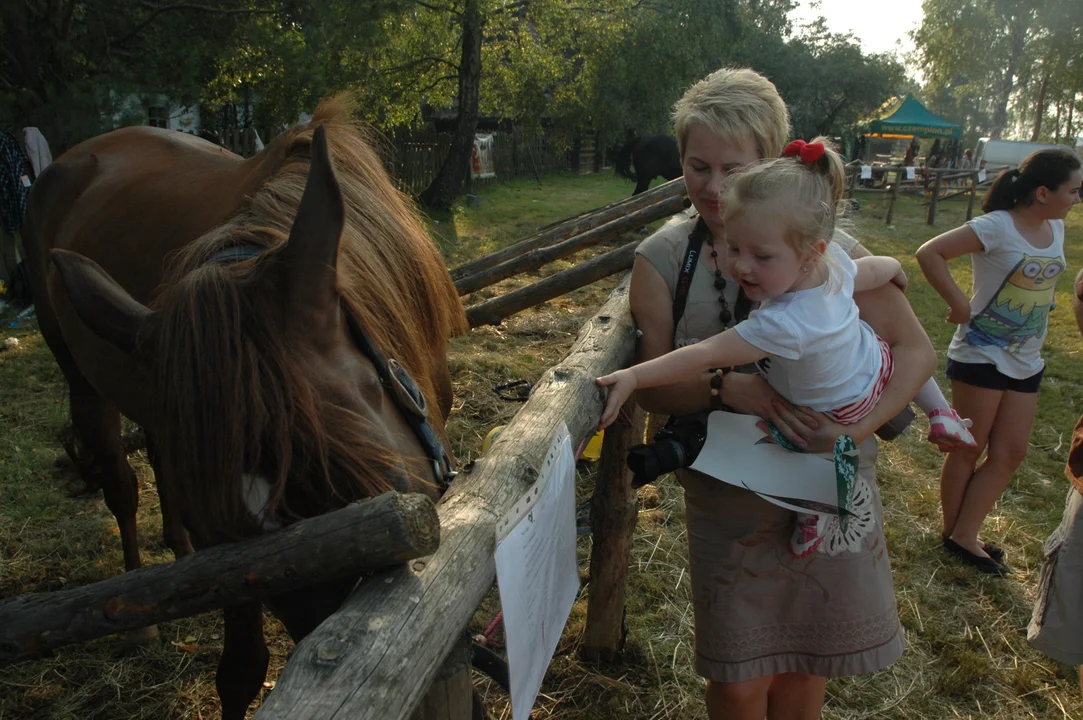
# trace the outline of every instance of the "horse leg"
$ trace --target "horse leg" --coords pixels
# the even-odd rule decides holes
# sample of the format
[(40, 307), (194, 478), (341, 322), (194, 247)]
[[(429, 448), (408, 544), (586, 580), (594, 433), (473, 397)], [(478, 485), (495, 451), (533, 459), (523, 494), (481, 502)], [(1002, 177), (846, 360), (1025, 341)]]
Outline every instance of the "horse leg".
[[(71, 414), (74, 431), (84, 452), (84, 465), (89, 484), (98, 483), (102, 489), (105, 503), (114, 516), (118, 526), (126, 572), (141, 568), (136, 522), (136, 513), (138, 506), (138, 481), (122, 447), (120, 414), (116, 407), (104, 398), (86, 381), (69, 375), (69, 387)], [(159, 639), (155, 625), (127, 633), (128, 644), (146, 645)]]
[(148, 457), (155, 474), (163, 525), (163, 538), (165, 545), (171, 549), (177, 559), (193, 552), (193, 548), (179, 511), (175, 503), (176, 482), (162, 466), (160, 457), (156, 450), (156, 439), (154, 433), (147, 431), (146, 438)]
[(266, 604), (281, 622), (295, 643), (299, 642), (339, 608), (356, 584), (358, 578), (352, 577), (328, 582), (279, 594), (266, 599)]
[(239, 605), (223, 609), (224, 625), (224, 644), (216, 675), (216, 686), (222, 709), (222, 720), (243, 720), (249, 706), (256, 697), (265, 679), (269, 662), (269, 654), (264, 640), (262, 607), (259, 602), (248, 602)]
[(637, 169), (637, 175), (639, 179), (632, 196), (642, 193), (649, 189), (650, 183), (654, 176), (649, 176), (645, 173), (639, 172)]

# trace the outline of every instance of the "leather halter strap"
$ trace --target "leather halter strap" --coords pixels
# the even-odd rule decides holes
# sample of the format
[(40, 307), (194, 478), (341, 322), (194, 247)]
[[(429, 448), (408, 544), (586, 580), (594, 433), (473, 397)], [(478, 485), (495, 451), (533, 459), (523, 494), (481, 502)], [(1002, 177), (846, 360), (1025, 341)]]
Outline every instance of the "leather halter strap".
[[(373, 364), (383, 388), (392, 398), (424, 450), (431, 465), (434, 476), (442, 492), (446, 490), (456, 475), (454, 464), (446, 452), (438, 435), (427, 420), (427, 403), (418, 386), (405, 368), (393, 358), (387, 359), (373, 343), (364, 328), (342, 298), (341, 304), (351, 339), (362, 354)], [(246, 244), (225, 247), (214, 254), (212, 261), (218, 263), (230, 263), (258, 257), (267, 248)]]

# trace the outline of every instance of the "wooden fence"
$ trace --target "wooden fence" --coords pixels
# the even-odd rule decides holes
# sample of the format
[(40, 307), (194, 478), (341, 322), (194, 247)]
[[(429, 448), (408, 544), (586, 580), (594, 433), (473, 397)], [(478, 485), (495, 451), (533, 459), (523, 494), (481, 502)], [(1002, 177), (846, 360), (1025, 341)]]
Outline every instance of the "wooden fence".
[(915, 168), (914, 179), (907, 178), (907, 167), (895, 165), (869, 166), (871, 178), (861, 178), (862, 164), (856, 161), (846, 166), (846, 197), (853, 197), (856, 193), (886, 194), (890, 197), (885, 221), (888, 226), (893, 223), (895, 205), (900, 192), (918, 194), (928, 198), (926, 221), (928, 225), (934, 225), (939, 201), (963, 195), (968, 195), (967, 220), (972, 219), (975, 200), (979, 191), (984, 191), (995, 179), (994, 173), (987, 173), (984, 178), (978, 179), (982, 171), (947, 168)]
[[(495, 178), (472, 178), (470, 182), (471, 191), (487, 186), (522, 178), (539, 179), (554, 174), (573, 171), (579, 165), (579, 158), (570, 150), (558, 150), (546, 137), (524, 134), (520, 130), (494, 132), (491, 151)], [(389, 138), (384, 148), (385, 164), (391, 176), (401, 190), (413, 196), (419, 195), (433, 179), (448, 153), (451, 142), (451, 134), (426, 131), (412, 134), (401, 133)]]

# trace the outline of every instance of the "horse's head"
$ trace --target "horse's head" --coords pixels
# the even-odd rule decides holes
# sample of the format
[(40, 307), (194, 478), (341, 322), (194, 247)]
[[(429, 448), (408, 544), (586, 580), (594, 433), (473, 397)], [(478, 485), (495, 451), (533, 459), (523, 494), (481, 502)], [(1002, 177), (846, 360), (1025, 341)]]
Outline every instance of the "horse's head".
[[(93, 331), (154, 370), (158, 412), (152, 429), (162, 461), (154, 464), (185, 502), (184, 520), (199, 545), (255, 532), (258, 520), (273, 524), (322, 513), (353, 500), (389, 489), (434, 491), (433, 477), (420, 445), (381, 380), (376, 364), (360, 350), (352, 323), (370, 325), (386, 319), (357, 313), (356, 291), (340, 293), (340, 284), (354, 284), (359, 268), (338, 269), (347, 207), (330, 155), (323, 125), (312, 133), (308, 174), (294, 183), (301, 196), (291, 227), (248, 213), (244, 221), (215, 230), (178, 256), (150, 309), (137, 302), (93, 261), (73, 253), (55, 250), (52, 256), (79, 316)], [(290, 191), (275, 187), (264, 205), (290, 207)], [(414, 332), (412, 327), (389, 327), (381, 335)], [(381, 273), (411, 272), (408, 268), (381, 267)], [(391, 304), (410, 304), (412, 298), (384, 298)], [(421, 381), (431, 402), (433, 384)], [(381, 292), (375, 280), (366, 292)], [(443, 337), (433, 345), (444, 350)]]

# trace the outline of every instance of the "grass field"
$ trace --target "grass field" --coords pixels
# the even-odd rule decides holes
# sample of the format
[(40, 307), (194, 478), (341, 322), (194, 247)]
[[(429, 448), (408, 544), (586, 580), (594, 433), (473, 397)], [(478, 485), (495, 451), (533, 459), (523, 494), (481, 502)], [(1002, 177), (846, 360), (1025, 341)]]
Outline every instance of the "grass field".
[[(1081, 343), (1071, 312), (1070, 279), (1083, 263), (1083, 210), (1070, 215), (1066, 250), (1069, 270), (1062, 279), (1045, 354), (1049, 363), (1028, 458), (992, 515), (983, 536), (1006, 548), (1014, 573), (1007, 579), (983, 577), (948, 560), (938, 548), (938, 453), (922, 440), (926, 425), (922, 419), (895, 443), (881, 445), (879, 474), (899, 608), (907, 635), (908, 649), (899, 663), (873, 676), (830, 681), (824, 718), (1083, 718), (1075, 669), (1057, 664), (1029, 649), (1025, 641), (1045, 536), (1058, 524), (1067, 485), (1062, 475), (1070, 431), (1081, 410)], [(71, 496), (78, 486), (71, 469), (55, 461), (62, 453), (55, 437), (66, 421), (66, 397), (60, 374), (31, 321), (11, 328), (3, 318), (4, 334), (20, 338), (21, 348), (0, 355), (0, 598), (77, 586), (115, 575), (123, 567), (115, 524), (99, 496)], [(585, 597), (578, 601), (534, 712), (534, 718), (589, 719), (703, 718), (702, 683), (692, 670), (692, 635), (682, 502), (675, 483), (668, 479), (645, 491), (629, 577), (628, 646), (622, 662), (604, 667), (586, 666), (576, 659), (576, 643), (585, 618)], [(148, 649), (127, 650), (119, 637), (59, 650), (54, 657), (5, 669), (0, 675), (0, 720), (39, 719), (217, 717), (212, 675), (221, 649), (221, 624), (217, 613), (161, 625), (162, 644)], [(497, 398), (491, 386), (518, 379), (533, 381), (565, 355), (582, 323), (604, 300), (615, 281), (610, 279), (454, 340), (450, 359), (457, 397), (449, 428), (461, 463), (477, 456), (487, 431), (506, 422), (520, 405)], [(462, 208), (432, 226), (450, 267), (501, 247), (542, 225), (627, 196), (632, 185), (606, 174), (517, 183), (488, 189), (479, 208)], [(965, 198), (943, 202), (935, 229), (925, 225), (917, 199), (902, 197), (889, 230), (876, 197), (865, 197), (852, 219), (854, 231), (874, 252), (900, 257), (911, 276), (910, 300), (941, 356), (953, 329), (942, 320), (946, 307), (922, 279), (911, 256), (922, 241), (963, 221)], [(145, 563), (171, 560), (162, 543), (153, 481), (143, 456), (132, 456), (142, 481), (140, 528)], [(606, 248), (600, 248), (465, 298), (469, 304), (558, 270)], [(291, 643), (272, 620), (272, 684)], [(506, 695), (488, 689), (491, 717), (510, 718)], [(496, 598), (490, 596), (475, 617), (479, 628), (489, 624), (497, 610)], [(581, 467), (579, 494), (589, 496), (592, 467)], [(962, 284), (968, 282), (969, 265), (962, 261), (953, 268)], [(589, 556), (589, 536), (580, 537), (581, 558)]]

